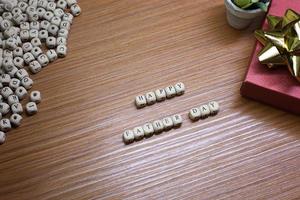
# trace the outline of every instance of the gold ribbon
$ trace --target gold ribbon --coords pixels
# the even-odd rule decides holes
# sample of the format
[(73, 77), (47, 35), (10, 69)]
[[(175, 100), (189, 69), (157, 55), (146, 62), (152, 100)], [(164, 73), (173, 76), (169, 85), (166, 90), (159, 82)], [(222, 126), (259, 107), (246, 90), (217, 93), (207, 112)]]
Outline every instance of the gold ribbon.
[(259, 52), (258, 57), (259, 61), (263, 64), (265, 64), (270, 68), (281, 66), (287, 66), (292, 75), (300, 82), (300, 14), (299, 14), (291, 9), (288, 9), (283, 17), (281, 17), (270, 15), (267, 16), (267, 20), (269, 28), (268, 30), (255, 30), (255, 36), (258, 41), (264, 45), (263, 49)]

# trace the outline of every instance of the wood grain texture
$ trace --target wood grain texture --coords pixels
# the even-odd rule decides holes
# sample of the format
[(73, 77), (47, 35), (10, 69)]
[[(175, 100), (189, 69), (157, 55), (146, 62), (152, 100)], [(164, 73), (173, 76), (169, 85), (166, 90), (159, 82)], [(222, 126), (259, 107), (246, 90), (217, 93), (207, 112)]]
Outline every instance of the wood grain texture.
[[(230, 28), (226, 22), (223, 0), (198, 0), (194, 1), (162, 0), (86, 0), (80, 2), (83, 12), (81, 16), (76, 19), (71, 31), (68, 57), (50, 65), (40, 73), (34, 76), (35, 83), (34, 88), (42, 91), (43, 101), (39, 107), (40, 111), (37, 115), (25, 119), (21, 127), (11, 132), (5, 145), (0, 146), (0, 200), (22, 200), (123, 199), (191, 199), (249, 200), (264, 199), (287, 200), (300, 199), (300, 121), (298, 117), (250, 100), (240, 97), (239, 91), (254, 43), (253, 33), (246, 31), (239, 32)], [(121, 137), (123, 130), (176, 113), (184, 115), (184, 122), (182, 127), (127, 146), (123, 144)], [(175, 83), (179, 81), (185, 83), (187, 90), (185, 95), (139, 110), (135, 109), (133, 102), (135, 95)], [(218, 100), (221, 106), (221, 112), (216, 116), (193, 124), (187, 119), (188, 109), (211, 100)]]

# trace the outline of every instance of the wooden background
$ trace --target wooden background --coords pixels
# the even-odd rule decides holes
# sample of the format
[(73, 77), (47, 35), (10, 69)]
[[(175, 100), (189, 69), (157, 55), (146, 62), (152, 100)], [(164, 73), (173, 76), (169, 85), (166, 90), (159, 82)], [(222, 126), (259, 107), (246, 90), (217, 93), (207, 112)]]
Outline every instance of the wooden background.
[[(34, 89), (41, 90), (44, 99), (40, 105), (38, 114), (25, 120), (21, 127), (9, 133), (6, 144), (0, 146), (0, 200), (19, 200), (119, 199), (226, 199), (230, 200), (251, 199), (300, 199), (300, 121), (298, 117), (256, 102), (240, 97), (239, 91), (254, 43), (253, 33), (246, 31), (241, 32), (231, 29), (226, 22), (223, 0), (150, 0), (85, 0), (80, 2), (83, 12), (81, 16), (76, 18), (70, 36), (68, 57), (50, 65), (34, 77), (35, 82)], [(127, 146), (123, 144), (121, 134), (126, 129), (176, 113), (182, 114), (185, 119), (182, 127)], [(134, 107), (133, 102), (135, 95), (179, 82), (185, 83), (187, 89), (185, 95), (139, 110)], [(221, 108), (219, 115), (192, 124), (187, 117), (188, 109), (214, 99), (220, 102)]]

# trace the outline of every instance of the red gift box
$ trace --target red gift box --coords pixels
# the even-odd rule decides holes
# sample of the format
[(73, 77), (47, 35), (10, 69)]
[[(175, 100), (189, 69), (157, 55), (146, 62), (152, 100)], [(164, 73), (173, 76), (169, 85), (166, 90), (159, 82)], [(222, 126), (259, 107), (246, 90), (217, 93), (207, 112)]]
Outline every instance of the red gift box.
[[(254, 49), (246, 76), (241, 88), (241, 95), (273, 106), (296, 114), (300, 114), (300, 82), (298, 81), (292, 76), (287, 67), (284, 66), (272, 69), (269, 69), (266, 65), (260, 64), (258, 58), (258, 54), (263, 46), (258, 42), (257, 42)], [(292, 9), (299, 13), (300, 13), (300, 0), (273, 0), (269, 9), (269, 14), (279, 16), (283, 16), (288, 8)], [(268, 28), (266, 19), (263, 26), (263, 30), (264, 29)]]

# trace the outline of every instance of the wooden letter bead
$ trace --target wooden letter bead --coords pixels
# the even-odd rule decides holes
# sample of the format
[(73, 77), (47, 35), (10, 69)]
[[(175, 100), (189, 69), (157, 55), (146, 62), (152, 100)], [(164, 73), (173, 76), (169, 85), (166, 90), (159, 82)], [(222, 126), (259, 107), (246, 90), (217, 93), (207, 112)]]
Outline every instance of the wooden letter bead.
[(57, 36), (58, 30), (59, 30), (58, 26), (51, 24), (48, 29), (48, 31), (49, 35), (56, 36)]
[(18, 7), (22, 10), (20, 11), (25, 12), (27, 7), (28, 7), (28, 4), (24, 2), (21, 1), (18, 3)]
[(176, 91), (174, 86), (169, 86), (165, 88), (166, 96), (168, 98), (174, 98), (172, 97), (176, 96)]
[(0, 112), (3, 116), (7, 114), (10, 110), (10, 108), (8, 104), (3, 102), (1, 102), (0, 105)]
[(4, 59), (7, 57), (13, 58), (13, 52), (7, 49), (6, 48), (3, 52), (3, 55)]
[(43, 17), (44, 19), (50, 22), (51, 20), (54, 16), (54, 14), (52, 12), (48, 11), (46, 12), (45, 13)]
[(33, 55), (29, 52), (28, 52), (24, 54), (23, 58), (26, 64), (28, 64), (34, 60), (35, 59)]
[[(41, 0), (29, 0), (28, 3), (29, 5), (34, 7), (37, 8), (38, 6), (38, 2)], [(52, 1), (54, 0), (50, 0)]]
[(23, 108), (21, 104), (22, 103), (15, 103), (11, 105), (11, 111), (12, 113), (21, 114), (23, 113)]
[(167, 117), (162, 120), (164, 126), (164, 130), (166, 130), (166, 131), (171, 129), (172, 127), (173, 129), (173, 122), (171, 117)]
[(3, 60), (2, 65), (5, 70), (5, 71), (9, 71), (14, 67), (13, 60), (11, 57), (5, 57)]
[(9, 85), (9, 84), (11, 80), (11, 76), (10, 78), (9, 74), (2, 74), (0, 77), (0, 81), (4, 86)]
[(21, 47), (17, 47), (13, 52), (13, 56), (16, 57), (23, 57), (23, 49)]
[(15, 93), (18, 97), (20, 100), (24, 99), (24, 98), (27, 94), (27, 90), (23, 87), (21, 86), (17, 88), (15, 92)]
[(38, 91), (32, 91), (30, 94), (30, 101), (35, 102), (37, 104), (41, 102), (41, 93)]
[(62, 45), (67, 45), (67, 41), (66, 38), (62, 37), (57, 37), (56, 42), (56, 44), (57, 46)]
[(43, 18), (43, 17), (46, 12), (46, 10), (44, 8), (40, 7), (39, 8), (38, 7), (36, 11), (40, 19)]
[(68, 30), (64, 29), (60, 29), (58, 32), (58, 37), (68, 38), (69, 32)]
[(20, 37), (22, 41), (28, 41), (30, 37), (29, 30), (21, 30), (20, 33)]
[(22, 117), (22, 116), (16, 113), (15, 113), (11, 115), (10, 120), (11, 124), (15, 127), (17, 127), (21, 125), (21, 122), (23, 118)]
[(36, 21), (39, 19), (38, 12), (37, 14), (36, 10), (33, 12), (31, 12), (27, 13), (28, 18), (30, 22)]
[(183, 83), (179, 82), (180, 83), (175, 84), (175, 88), (176, 92), (177, 95), (181, 95), (184, 94), (185, 91), (185, 87)]
[(212, 101), (208, 103), (208, 106), (210, 110), (210, 114), (212, 115), (216, 115), (219, 111), (219, 106), (218, 102), (214, 101)]
[(81, 9), (79, 5), (77, 4), (73, 4), (75, 5), (72, 5), (70, 9), (71, 9), (71, 11), (72, 15), (77, 16), (79, 16), (81, 12)]
[(27, 22), (21, 22), (20, 25), (20, 29), (23, 30), (30, 30), (30, 24)]
[(28, 77), (29, 76), (27, 71), (24, 69), (20, 69), (16, 72), (15, 77), (16, 77), (20, 80), (22, 80), (24, 77)]
[(10, 28), (11, 26), (11, 22), (9, 20), (5, 19), (1, 21), (0, 24), (0, 30), (3, 31), (4, 31)]
[(11, 130), (11, 124), (9, 119), (4, 118), (0, 120), (0, 127), (1, 131), (5, 132), (9, 132), (7, 131)]
[(70, 30), (71, 26), (71, 24), (67, 21), (62, 21), (60, 25), (60, 29), (63, 29)]
[(20, 81), (20, 80), (16, 78), (12, 78), (9, 84), (9, 87), (14, 90), (15, 90), (19, 87), (21, 82)]
[(46, 54), (50, 62), (55, 62), (53, 61), (57, 60), (58, 57), (56, 51), (52, 49), (51, 49), (47, 51)]
[(63, 16), (65, 12), (60, 8), (56, 8), (53, 13), (54, 13), (54, 16), (61, 18), (63, 17), (61, 16)]
[(161, 133), (164, 129), (164, 125), (162, 121), (161, 120), (157, 120), (152, 123), (154, 130), (154, 131), (156, 134)]
[(41, 54), (43, 53), (40, 47), (33, 47), (32, 51), (31, 49), (31, 54), (36, 58)]
[(77, 4), (77, 0), (66, 0), (68, 7), (70, 7), (75, 4)]
[(27, 5), (26, 12), (28, 14), (36, 11), (36, 8), (34, 6), (30, 5), (28, 7)]
[(146, 97), (143, 95), (138, 95), (138, 97), (137, 95), (135, 99), (135, 103), (138, 109), (139, 108), (145, 107), (147, 102), (146, 101)]
[(57, 46), (56, 50), (58, 57), (62, 58), (66, 56), (67, 54), (67, 47), (64, 45), (60, 45), (58, 46)]
[(32, 29), (39, 30), (40, 28), (40, 23), (37, 21), (33, 21), (35, 22), (31, 22), (30, 25), (30, 29)]
[(46, 46), (51, 49), (56, 47), (57, 43), (56, 42), (56, 38), (51, 36), (52, 37), (48, 37), (46, 40)]
[(10, 71), (6, 72), (10, 75), (11, 78), (15, 76), (15, 74), (18, 70), (18, 68), (14, 66), (14, 67), (11, 68)]
[(1, 93), (2, 96), (6, 99), (11, 95), (13, 94), (13, 90), (12, 92), (11, 88), (7, 87), (3, 87), (5, 88), (2, 88)]
[(147, 104), (150, 105), (154, 104), (156, 101), (156, 97), (154, 92), (148, 92), (147, 94), (146, 92), (146, 96), (145, 94), (146, 98)]
[(28, 115), (32, 115), (36, 114), (38, 110), (37, 106), (35, 102), (29, 102), (28, 104), (27, 102), (25, 109), (26, 107), (26, 111)]
[(10, 95), (7, 100), (7, 101), (10, 106), (15, 103), (19, 103), (19, 100), (17, 95)]
[[(2, 17), (4, 18), (2, 19), (12, 20), (13, 17), (11, 12), (3, 12)], [(7, 5), (7, 3), (9, 3), (8, 1), (5, 6), (4, 4), (4, 9)], [(5, 11), (11, 11), (11, 7), (10, 10), (5, 9), (7, 10)]]
[(47, 66), (49, 64), (49, 60), (47, 56), (44, 54), (40, 54), (42, 55), (39, 55), (37, 59), (38, 61), (41, 65), (43, 67)]
[(12, 37), (6, 40), (6, 48), (8, 48), (8, 49), (13, 51), (14, 50), (17, 48), (17, 41), (13, 38)]
[(12, 0), (11, 2), (9, 1), (4, 1), (6, 0), (2, 1), (4, 0), (1, 1), (4, 3), (4, 10), (9, 11), (12, 16), (12, 12), (13, 8), (15, 8), (17, 6), (17, 2)]
[(45, 20), (44, 20), (42, 21), (41, 21), (40, 25), (41, 29), (48, 30), (48, 29), (51, 24), (49, 21)]
[(6, 136), (4, 132), (0, 131), (0, 145), (5, 143), (6, 137)]
[(39, 35), (39, 31), (34, 29), (30, 29), (32, 30), (29, 30), (29, 35), (30, 37), (29, 36), (30, 39), (37, 38)]
[(199, 108), (192, 108), (189, 113), (189, 118), (193, 121), (199, 120), (201, 117), (201, 113)]
[(50, 23), (59, 27), (61, 22), (61, 18), (56, 16), (54, 16), (51, 20), (51, 22)]
[(63, 10), (67, 8), (67, 2), (64, 0), (58, 0), (57, 3), (57, 7), (63, 9)]
[(23, 16), (23, 21), (28, 21), (28, 17), (29, 18), (27, 14), (25, 13), (20, 14)]
[(144, 138), (144, 131), (142, 127), (135, 127), (133, 130), (135, 140), (140, 140)]
[(48, 4), (48, 0), (39, 0), (38, 3), (38, 7), (40, 7), (46, 9), (46, 8)]
[(31, 62), (28, 67), (30, 71), (34, 74), (35, 74), (41, 71), (42, 69), (42, 68), (39, 62), (35, 60)]
[(32, 46), (35, 47), (41, 47), (42, 45), (41, 40), (38, 38), (33, 38), (31, 41)]
[(28, 3), (29, 5), (34, 7), (37, 8), (38, 6), (38, 1), (40, 0), (29, 0)]
[(56, 8), (56, 3), (54, 2), (49, 2), (47, 5), (46, 9), (53, 12)]
[(69, 13), (65, 13), (63, 16), (62, 20), (64, 21), (68, 21), (71, 25), (74, 17), (73, 15)]
[(21, 80), (21, 84), (24, 88), (28, 90), (32, 88), (33, 83), (32, 79), (28, 78), (30, 77), (25, 77)]
[(125, 144), (128, 144), (133, 142), (135, 138), (134, 135), (133, 131), (131, 130), (126, 130), (123, 134), (123, 140)]
[(163, 101), (166, 99), (166, 93), (164, 89), (158, 89), (155, 91), (156, 99), (158, 102)]
[(172, 119), (174, 127), (180, 127), (183, 121), (183, 120), (180, 114), (176, 114), (172, 116)]
[(47, 30), (43, 30), (39, 31), (39, 33), (38, 38), (42, 41), (40, 42), (45, 42), (48, 37), (48, 35), (49, 35)]
[(153, 135), (154, 131), (153, 125), (151, 123), (147, 123), (143, 125), (143, 128), (145, 137), (149, 137)]
[(210, 114), (210, 110), (208, 106), (209, 105), (202, 105), (200, 106), (201, 118), (205, 118), (209, 116)]
[(21, 57), (15, 57), (13, 60), (14, 65), (18, 68), (23, 68), (24, 66), (24, 59)]
[(4, 51), (3, 49), (3, 54), (4, 60), (6, 57), (13, 58), (13, 52), (7, 49), (6, 49)]

